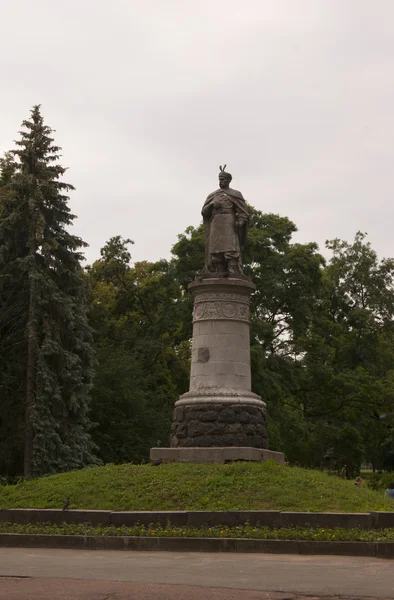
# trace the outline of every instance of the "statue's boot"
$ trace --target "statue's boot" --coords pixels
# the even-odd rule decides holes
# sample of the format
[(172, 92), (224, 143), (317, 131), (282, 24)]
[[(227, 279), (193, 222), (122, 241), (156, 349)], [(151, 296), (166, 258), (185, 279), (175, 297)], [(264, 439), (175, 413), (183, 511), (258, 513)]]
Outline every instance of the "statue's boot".
[(242, 271), (239, 260), (229, 260), (228, 263), (228, 273), (231, 275), (239, 274), (243, 272)]
[(219, 277), (225, 277), (228, 272), (227, 268), (225, 263), (221, 262), (216, 262), (215, 265), (216, 271)]

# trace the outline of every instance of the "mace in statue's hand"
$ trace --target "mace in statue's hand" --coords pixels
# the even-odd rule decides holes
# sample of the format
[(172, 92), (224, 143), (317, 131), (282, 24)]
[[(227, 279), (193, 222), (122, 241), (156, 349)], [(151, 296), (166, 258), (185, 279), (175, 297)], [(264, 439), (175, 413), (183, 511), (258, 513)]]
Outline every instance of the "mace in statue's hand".
[(239, 230), (244, 226), (245, 222), (243, 219), (237, 217), (235, 220), (235, 229), (238, 230)]

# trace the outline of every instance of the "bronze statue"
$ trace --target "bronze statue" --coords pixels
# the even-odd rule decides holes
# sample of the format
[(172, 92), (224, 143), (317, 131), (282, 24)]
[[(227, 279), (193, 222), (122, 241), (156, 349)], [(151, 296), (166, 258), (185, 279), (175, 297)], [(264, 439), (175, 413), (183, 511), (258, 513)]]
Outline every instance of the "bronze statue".
[(203, 206), (202, 213), (205, 226), (205, 271), (216, 273), (220, 276), (228, 276), (242, 274), (242, 259), (241, 252), (246, 242), (248, 222), (248, 215), (246, 203), (241, 193), (229, 187), (232, 178), (231, 174), (225, 171), (226, 165), (220, 166), (219, 181), (219, 189), (209, 195)]

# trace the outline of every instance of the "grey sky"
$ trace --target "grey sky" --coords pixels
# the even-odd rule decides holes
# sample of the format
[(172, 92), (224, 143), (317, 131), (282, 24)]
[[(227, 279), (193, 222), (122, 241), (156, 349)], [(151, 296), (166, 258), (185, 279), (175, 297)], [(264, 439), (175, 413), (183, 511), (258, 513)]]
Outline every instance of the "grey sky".
[(234, 184), (256, 208), (290, 217), (298, 225), (297, 241), (317, 241), (322, 247), (326, 238), (341, 237), (350, 241), (357, 230), (367, 231), (374, 247), (384, 256), (394, 256), (392, 228), (394, 220), (393, 178), (394, 150), (394, 2), (390, 0), (119, 0), (3, 0), (0, 4), (1, 33), (0, 40), (0, 151), (9, 149), (32, 105), (41, 102), (46, 123), (57, 130), (56, 140), (63, 148), (63, 164), (69, 167), (67, 180), (76, 186), (70, 205), (78, 217), (74, 230), (91, 245), (86, 254), (89, 262), (99, 256), (99, 248), (113, 235), (120, 234), (136, 240), (132, 250), (134, 260), (156, 260), (167, 255), (179, 232), (200, 222), (200, 210), (206, 195), (217, 187), (218, 164), (227, 163)]

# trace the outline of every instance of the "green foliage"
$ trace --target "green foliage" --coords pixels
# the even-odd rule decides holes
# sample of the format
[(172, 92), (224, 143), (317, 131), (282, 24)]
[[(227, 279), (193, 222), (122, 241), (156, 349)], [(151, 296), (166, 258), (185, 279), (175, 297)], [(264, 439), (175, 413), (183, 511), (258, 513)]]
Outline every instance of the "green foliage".
[(390, 484), (394, 483), (394, 472), (386, 473), (378, 472), (376, 473), (372, 473), (367, 479), (367, 484), (371, 489), (376, 490), (386, 490)]
[(85, 306), (85, 278), (80, 263), (83, 257), (80, 250), (85, 244), (67, 231), (75, 217), (70, 213), (67, 193), (74, 188), (60, 179), (67, 170), (58, 164), (60, 148), (55, 145), (50, 128), (45, 123), (37, 105), (31, 112), (31, 119), (24, 122), (16, 150), (5, 156), (1, 164), (0, 245), (0, 400), (0, 472), (10, 476), (22, 473), (24, 457), (24, 475), (30, 476), (76, 468), (95, 462), (89, 431), (91, 427), (88, 413), (94, 362), (91, 346), (91, 331), (87, 322)]
[[(380, 262), (363, 234), (358, 233), (352, 245), (336, 239), (326, 244), (332, 252), (332, 257), (324, 271), (322, 292), (317, 301), (309, 330), (299, 341), (304, 350), (298, 397), (306, 419), (309, 423), (324, 422), (332, 432), (324, 441), (325, 458), (339, 470), (345, 469), (347, 476), (357, 473), (363, 458), (378, 468), (388, 465), (392, 450), (392, 423), (394, 392), (394, 340), (393, 329), (394, 289), (393, 285), (394, 261), (385, 259)], [(313, 466), (323, 466), (322, 462), (315, 462)]]
[(95, 343), (98, 366), (92, 396), (92, 418), (99, 424), (93, 435), (100, 448), (100, 456), (106, 462), (117, 462), (140, 461), (148, 458), (150, 448), (160, 440), (163, 444), (168, 443), (173, 405), (178, 395), (184, 391), (188, 384), (189, 358), (189, 342), (183, 331), (186, 314), (182, 310), (183, 299), (180, 287), (174, 279), (167, 262), (130, 264), (130, 255), (127, 249), (130, 240), (124, 240), (118, 236), (110, 240), (101, 251), (102, 258), (94, 263), (88, 272), (91, 290), (90, 295), (90, 321), (95, 331)]
[(39, 508), (61, 508), (66, 496), (70, 496), (70, 508), (120, 510), (265, 510), (347, 512), (366, 512), (392, 509), (392, 502), (381, 492), (372, 491), (365, 486), (358, 488), (351, 482), (317, 471), (282, 466), (272, 462), (260, 463), (235, 463), (227, 465), (213, 464), (163, 464), (158, 467), (147, 465), (109, 465), (45, 477), (12, 485), (0, 486), (0, 507), (5, 508), (32, 507)]
[(0, 533), (12, 534), (45, 535), (72, 535), (95, 536), (110, 536), (114, 537), (125, 536), (158, 537), (185, 538), (222, 538), (281, 540), (337, 541), (394, 542), (394, 528), (379, 530), (308, 528), (271, 528), (258, 526), (254, 527), (248, 524), (231, 527), (223, 526), (193, 528), (175, 526), (168, 522), (166, 526), (153, 523), (149, 526), (137, 525), (129, 527), (125, 526), (118, 527), (112, 526), (93, 526), (87, 523), (79, 524), (72, 524), (64, 523), (60, 525), (55, 525), (47, 523), (25, 524), (0, 523)]

